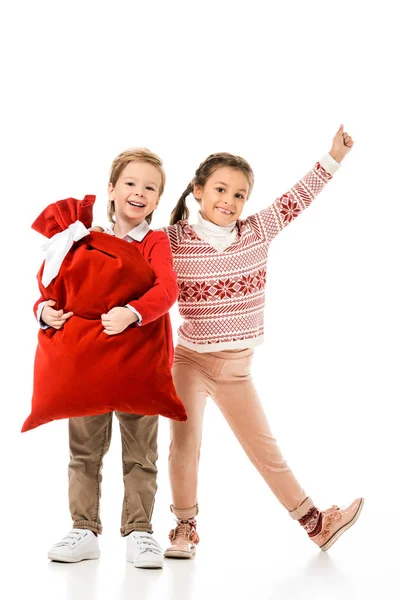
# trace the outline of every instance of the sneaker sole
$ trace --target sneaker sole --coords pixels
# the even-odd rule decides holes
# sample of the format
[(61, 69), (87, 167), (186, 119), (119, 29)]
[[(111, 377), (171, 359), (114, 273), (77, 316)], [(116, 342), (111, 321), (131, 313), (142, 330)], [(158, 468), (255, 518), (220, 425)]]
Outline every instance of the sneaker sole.
[(357, 521), (364, 505), (364, 500), (362, 497), (359, 507), (352, 520), (350, 521), (340, 529), (322, 546), (319, 548), (323, 551), (327, 551), (340, 537), (344, 533)]
[(132, 563), (136, 568), (153, 569), (162, 569), (164, 565), (156, 562), (151, 562), (135, 563), (134, 559), (132, 557), (128, 556), (126, 558), (127, 562)]
[(67, 557), (60, 555), (49, 553), (48, 556), (49, 560), (55, 561), (56, 562), (73, 563), (80, 562), (86, 560), (94, 560), (99, 559), (100, 555), (100, 552), (94, 552), (86, 554), (82, 557)]
[(189, 552), (182, 551), (176, 550), (168, 550), (164, 552), (164, 557), (169, 558), (173, 558), (190, 559), (195, 556), (196, 552), (195, 548), (193, 551)]

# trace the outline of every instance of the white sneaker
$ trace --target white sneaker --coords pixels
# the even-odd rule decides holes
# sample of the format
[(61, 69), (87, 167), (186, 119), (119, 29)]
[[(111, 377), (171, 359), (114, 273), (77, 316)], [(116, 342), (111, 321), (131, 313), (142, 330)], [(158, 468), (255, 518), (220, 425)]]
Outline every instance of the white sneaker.
[(150, 533), (134, 531), (127, 536), (127, 548), (126, 561), (133, 563), (134, 567), (151, 569), (154, 568), (163, 568), (163, 556), (161, 547), (152, 536)]
[(100, 555), (99, 545), (97, 536), (90, 530), (84, 529), (77, 529), (75, 528), (58, 543), (53, 546), (48, 553), (49, 560), (72, 563), (90, 559), (98, 559)]

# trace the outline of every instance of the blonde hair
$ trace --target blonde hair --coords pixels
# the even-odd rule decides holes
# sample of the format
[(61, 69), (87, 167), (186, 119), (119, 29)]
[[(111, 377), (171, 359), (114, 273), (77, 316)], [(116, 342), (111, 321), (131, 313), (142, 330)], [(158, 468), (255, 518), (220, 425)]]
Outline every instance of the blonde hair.
[[(161, 182), (159, 192), (159, 197), (161, 197), (165, 188), (166, 178), (165, 173), (161, 159), (155, 154), (146, 148), (130, 148), (119, 154), (114, 160), (113, 160), (110, 171), (109, 181), (114, 188), (123, 171), (129, 162), (134, 161), (138, 161), (148, 163), (157, 168), (161, 176)], [(108, 218), (110, 222), (114, 223), (115, 211), (115, 201), (109, 199), (108, 204)], [(153, 212), (146, 216), (146, 220), (150, 225), (152, 218)]]
[(229, 167), (233, 169), (241, 171), (246, 177), (249, 183), (249, 197), (254, 184), (254, 174), (248, 162), (241, 157), (227, 153), (217, 153), (209, 156), (203, 161), (195, 172), (195, 176), (189, 184), (179, 199), (177, 204), (171, 214), (170, 223), (172, 225), (183, 219), (188, 219), (189, 215), (189, 210), (186, 204), (186, 199), (189, 194), (193, 192), (195, 184), (203, 187), (210, 177), (218, 168), (225, 167)]

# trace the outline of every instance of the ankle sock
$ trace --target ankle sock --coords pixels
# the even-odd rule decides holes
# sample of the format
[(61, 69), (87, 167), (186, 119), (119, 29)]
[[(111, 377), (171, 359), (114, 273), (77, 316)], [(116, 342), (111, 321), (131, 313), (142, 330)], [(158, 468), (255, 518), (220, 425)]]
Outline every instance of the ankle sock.
[(300, 524), (306, 531), (308, 533), (309, 537), (313, 537), (321, 533), (322, 529), (322, 512), (315, 507), (314, 507), (302, 518), (298, 520)]

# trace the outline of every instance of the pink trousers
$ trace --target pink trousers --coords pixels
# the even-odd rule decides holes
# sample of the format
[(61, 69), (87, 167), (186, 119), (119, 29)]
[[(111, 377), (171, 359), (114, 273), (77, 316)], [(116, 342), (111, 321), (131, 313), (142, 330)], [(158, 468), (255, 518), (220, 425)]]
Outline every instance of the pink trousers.
[(313, 505), (296, 479), (283, 457), (270, 428), (251, 377), (251, 364), (254, 350), (250, 349), (209, 353), (199, 353), (178, 344), (175, 354), (175, 359), (172, 371), (177, 392), (185, 406), (189, 419), (185, 422), (171, 421), (171, 440), (169, 462), (169, 470), (173, 502), (171, 510), (180, 519), (194, 518), (198, 513), (197, 492), (199, 458), (202, 436), (203, 419), (207, 398), (211, 397), (218, 406), (247, 455), (282, 505), (288, 510), (293, 519), (303, 518)]

